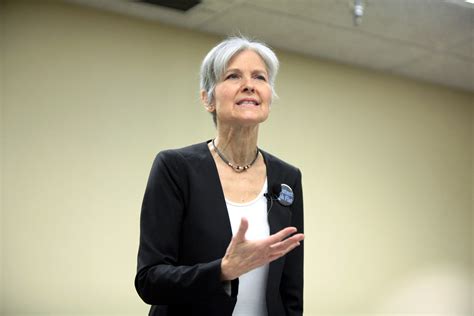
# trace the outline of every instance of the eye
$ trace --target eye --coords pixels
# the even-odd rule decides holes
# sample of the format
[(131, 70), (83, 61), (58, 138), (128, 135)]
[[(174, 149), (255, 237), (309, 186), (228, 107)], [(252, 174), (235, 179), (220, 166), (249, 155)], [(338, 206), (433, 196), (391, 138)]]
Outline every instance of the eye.
[(232, 73), (228, 75), (224, 78), (227, 80), (228, 79), (237, 79), (239, 78), (238, 74), (234, 73)]
[(264, 81), (267, 81), (266, 77), (263, 75), (258, 75), (257, 74), (256, 79)]

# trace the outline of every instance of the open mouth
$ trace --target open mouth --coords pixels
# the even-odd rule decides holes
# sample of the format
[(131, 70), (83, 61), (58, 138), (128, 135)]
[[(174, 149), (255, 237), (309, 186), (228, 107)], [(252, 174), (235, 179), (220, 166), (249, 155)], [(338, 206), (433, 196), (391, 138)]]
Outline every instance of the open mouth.
[(237, 105), (242, 106), (256, 106), (260, 105), (260, 103), (253, 99), (244, 99), (237, 102)]

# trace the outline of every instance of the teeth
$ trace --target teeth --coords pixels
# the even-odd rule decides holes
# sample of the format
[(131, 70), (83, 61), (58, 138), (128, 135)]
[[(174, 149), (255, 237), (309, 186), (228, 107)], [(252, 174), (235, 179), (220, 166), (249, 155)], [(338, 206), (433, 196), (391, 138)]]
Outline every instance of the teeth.
[(254, 101), (243, 101), (238, 103), (240, 105), (254, 105), (258, 104)]

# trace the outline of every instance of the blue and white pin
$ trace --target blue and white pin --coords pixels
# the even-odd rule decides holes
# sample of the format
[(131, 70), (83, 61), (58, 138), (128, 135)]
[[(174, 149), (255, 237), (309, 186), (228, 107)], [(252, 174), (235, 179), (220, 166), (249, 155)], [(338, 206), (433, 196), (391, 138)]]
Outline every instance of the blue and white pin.
[(281, 184), (281, 190), (277, 198), (277, 200), (281, 205), (285, 206), (289, 206), (293, 204), (294, 200), (294, 195), (293, 191), (289, 185), (285, 184)]

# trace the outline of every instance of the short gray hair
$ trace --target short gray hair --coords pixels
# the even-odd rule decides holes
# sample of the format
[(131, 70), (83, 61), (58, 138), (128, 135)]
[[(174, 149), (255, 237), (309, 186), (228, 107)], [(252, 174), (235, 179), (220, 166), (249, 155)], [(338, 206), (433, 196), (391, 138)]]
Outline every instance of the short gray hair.
[[(227, 38), (211, 49), (202, 62), (200, 72), (200, 89), (205, 91), (207, 94), (208, 102), (211, 103), (214, 101), (214, 91), (217, 84), (221, 79), (227, 69), (229, 61), (237, 54), (245, 50), (254, 50), (262, 59), (266, 66), (269, 78), (269, 83), (272, 91), (272, 95), (276, 96), (274, 85), (279, 66), (279, 61), (272, 49), (262, 42), (250, 39), (243, 36), (236, 36)], [(216, 111), (212, 112), (214, 124), (217, 124)]]

